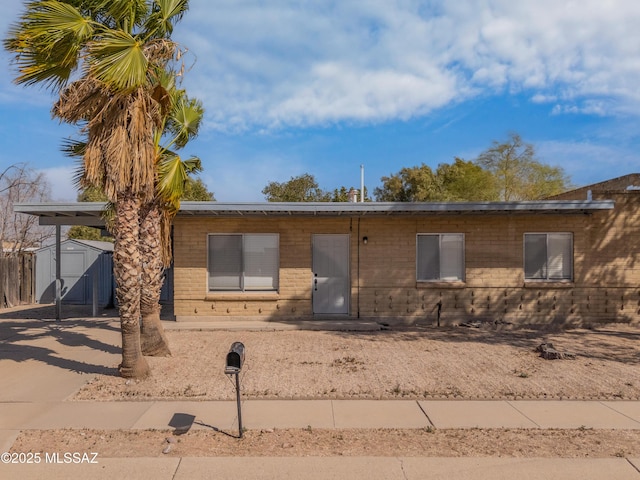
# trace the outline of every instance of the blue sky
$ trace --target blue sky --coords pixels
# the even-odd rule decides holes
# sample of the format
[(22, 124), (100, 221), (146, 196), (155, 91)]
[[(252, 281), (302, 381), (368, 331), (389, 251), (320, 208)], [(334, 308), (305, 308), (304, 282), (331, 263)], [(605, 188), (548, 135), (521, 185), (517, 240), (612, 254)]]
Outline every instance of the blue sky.
[[(382, 177), (424, 162), (434, 168), (458, 156), (472, 161), (495, 140), (504, 140), (512, 130), (534, 145), (540, 161), (563, 167), (577, 187), (640, 170), (640, 15), (640, 3), (626, 0), (455, 0), (288, 1), (284, 0), (190, 0), (190, 10), (176, 28), (173, 38), (189, 49), (183, 87), (203, 101), (207, 115), (199, 136), (184, 152), (201, 157), (205, 171), (200, 175), (219, 201), (262, 201), (261, 189), (270, 181), (284, 181), (306, 172), (314, 175), (323, 189), (360, 185), (360, 164), (365, 165), (365, 183), (371, 193)], [(20, 161), (46, 173), (55, 200), (76, 200), (71, 180), (74, 164), (60, 153), (61, 140), (74, 134), (75, 129), (50, 118), (53, 95), (41, 89), (13, 85), (8, 55), (1, 51), (0, 92), (0, 168)], [(4, 0), (0, 29), (4, 38), (9, 23), (17, 19), (23, 4), (18, 0)]]

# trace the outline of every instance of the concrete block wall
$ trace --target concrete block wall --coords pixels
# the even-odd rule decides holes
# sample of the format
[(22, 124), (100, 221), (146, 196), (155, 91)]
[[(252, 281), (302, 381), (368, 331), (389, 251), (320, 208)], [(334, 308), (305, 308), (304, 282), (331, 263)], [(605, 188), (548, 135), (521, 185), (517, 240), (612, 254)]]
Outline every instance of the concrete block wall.
[[(311, 298), (313, 277), (312, 270), (312, 235), (318, 233), (332, 233), (347, 234), (351, 233), (352, 220), (348, 217), (318, 219), (314, 218), (296, 218), (276, 217), (235, 219), (223, 218), (184, 218), (178, 217), (174, 224), (174, 312), (178, 320), (194, 320), (225, 317), (262, 318), (297, 318), (312, 316)], [(225, 293), (207, 291), (207, 235), (213, 233), (279, 233), (280, 250), (279, 292)]]
[[(337, 217), (193, 218), (177, 217), (175, 224), (174, 310), (178, 320), (217, 318), (305, 319), (312, 317), (312, 233), (351, 234), (350, 255), (351, 298), (349, 316), (395, 323), (435, 323), (440, 303), (442, 325), (477, 320), (514, 324), (593, 325), (611, 322), (640, 323), (640, 194), (616, 196), (616, 210), (582, 214), (499, 215), (467, 215)], [(280, 291), (255, 294), (207, 292), (207, 233), (280, 233)], [(523, 235), (532, 232), (572, 232), (574, 244), (574, 278), (572, 282), (525, 282), (523, 268)], [(463, 233), (465, 237), (465, 281), (453, 282), (416, 282), (416, 237), (417, 233)], [(366, 245), (361, 240), (366, 236), (368, 241)]]

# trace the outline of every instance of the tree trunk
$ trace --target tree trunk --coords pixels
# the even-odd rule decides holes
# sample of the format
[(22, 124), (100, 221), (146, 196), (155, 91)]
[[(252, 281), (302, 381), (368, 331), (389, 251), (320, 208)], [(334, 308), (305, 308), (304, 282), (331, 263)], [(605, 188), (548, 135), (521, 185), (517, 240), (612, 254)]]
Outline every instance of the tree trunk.
[(116, 214), (115, 242), (113, 259), (116, 284), (116, 295), (118, 300), (122, 335), (122, 362), (119, 368), (120, 374), (126, 378), (143, 378), (149, 375), (150, 371), (148, 364), (142, 354), (140, 342), (140, 301), (141, 293), (140, 282), (141, 259), (139, 247), (139, 224), (140, 200), (128, 192), (119, 196), (115, 206)]
[(143, 208), (140, 223), (140, 247), (142, 258), (142, 277), (140, 308), (142, 321), (141, 342), (142, 354), (150, 356), (170, 356), (171, 354), (166, 336), (160, 318), (160, 300), (164, 269), (162, 258), (161, 229), (160, 225), (161, 215), (159, 207), (155, 201)]

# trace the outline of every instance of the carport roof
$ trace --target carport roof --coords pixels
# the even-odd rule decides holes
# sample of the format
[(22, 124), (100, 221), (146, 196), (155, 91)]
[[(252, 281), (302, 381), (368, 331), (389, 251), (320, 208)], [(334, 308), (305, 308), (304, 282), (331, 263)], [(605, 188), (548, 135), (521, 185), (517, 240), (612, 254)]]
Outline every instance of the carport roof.
[[(294, 202), (280, 203), (272, 202), (250, 203), (202, 202), (182, 201), (178, 217), (200, 216), (217, 217), (277, 216), (391, 216), (416, 215), (421, 216), (453, 214), (583, 214), (601, 210), (610, 210), (614, 208), (614, 200), (543, 200), (537, 201), (502, 202), (376, 202), (354, 203), (332, 202)], [(76, 202), (72, 203), (23, 203), (14, 205), (14, 211), (40, 217), (40, 225), (81, 225), (100, 226), (104, 225), (101, 215), (106, 204), (100, 202)]]

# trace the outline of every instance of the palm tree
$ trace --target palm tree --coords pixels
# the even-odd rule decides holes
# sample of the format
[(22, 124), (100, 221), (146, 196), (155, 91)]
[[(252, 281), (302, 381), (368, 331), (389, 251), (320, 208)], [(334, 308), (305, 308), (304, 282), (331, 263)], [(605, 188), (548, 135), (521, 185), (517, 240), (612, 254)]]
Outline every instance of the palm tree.
[(154, 144), (154, 135), (161, 121), (166, 94), (158, 83), (158, 77), (179, 54), (178, 45), (170, 39), (174, 25), (188, 9), (188, 0), (34, 0), (25, 2), (26, 9), (17, 23), (12, 26), (4, 43), (5, 48), (14, 54), (18, 70), (17, 83), (28, 85), (41, 84), (60, 94), (52, 113), (63, 121), (82, 125), (88, 139), (84, 159), (87, 182), (102, 189), (115, 208), (114, 274), (119, 305), (122, 335), (122, 362), (119, 369), (122, 376), (140, 378), (149, 374), (149, 367), (141, 352), (140, 339), (140, 307), (142, 259), (139, 244), (140, 212), (143, 205), (154, 198), (156, 152)]
[[(156, 130), (155, 137), (157, 174), (156, 193), (155, 197), (143, 207), (141, 218), (140, 244), (144, 260), (142, 270), (141, 314), (142, 324), (141, 349), (144, 355), (159, 356), (170, 355), (170, 349), (160, 319), (160, 299), (164, 270), (170, 266), (172, 254), (171, 250), (170, 227), (171, 221), (179, 209), (180, 199), (184, 194), (188, 176), (201, 170), (200, 158), (194, 157), (184, 160), (174, 151), (182, 149), (189, 141), (197, 135), (204, 111), (200, 102), (187, 97), (185, 91), (175, 88), (174, 75), (167, 75), (163, 85), (170, 98), (170, 108), (163, 118), (161, 127)], [(163, 136), (166, 142), (162, 144)]]
[[(160, 83), (168, 95), (168, 107), (154, 136), (154, 143), (156, 151), (156, 186), (154, 198), (142, 207), (140, 217), (140, 247), (143, 260), (141, 270), (142, 277), (140, 303), (141, 323), (141, 348), (143, 355), (154, 356), (170, 356), (170, 349), (160, 319), (160, 297), (165, 271), (170, 265), (172, 257), (170, 231), (171, 221), (179, 210), (180, 200), (184, 194), (190, 180), (189, 175), (202, 171), (200, 158), (194, 157), (184, 160), (174, 152), (181, 149), (197, 135), (204, 112), (200, 101), (188, 98), (184, 90), (176, 88), (174, 75), (169, 71), (159, 77)], [(66, 140), (62, 150), (70, 157), (84, 157), (87, 145), (85, 141)], [(76, 183), (81, 187), (89, 184), (82, 162), (76, 176)], [(110, 204), (104, 213), (109, 225), (113, 226), (114, 215)], [(100, 191), (96, 186), (89, 189)]]

